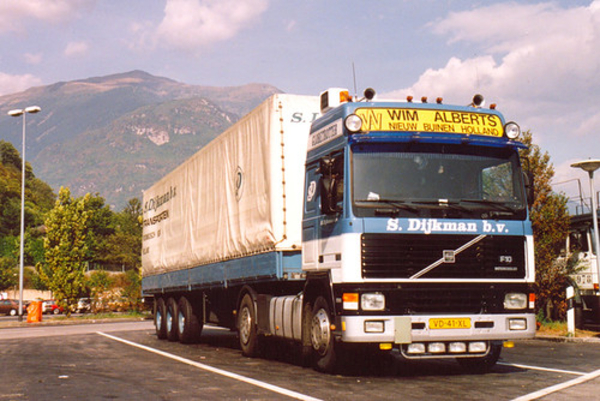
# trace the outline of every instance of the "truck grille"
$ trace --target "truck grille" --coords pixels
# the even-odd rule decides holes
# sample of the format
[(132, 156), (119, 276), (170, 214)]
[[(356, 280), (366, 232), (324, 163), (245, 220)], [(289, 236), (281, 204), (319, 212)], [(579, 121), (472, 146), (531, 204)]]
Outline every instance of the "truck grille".
[[(477, 235), (397, 234), (363, 234), (361, 238), (362, 266), (362, 274), (364, 279), (407, 279), (436, 263), (443, 262), (419, 277), (425, 279), (513, 279), (525, 277), (525, 239), (521, 236), (498, 236), (488, 235), (477, 241)], [(457, 255), (455, 251), (471, 241), (475, 242)]]
[(449, 313), (458, 314), (465, 313), (469, 314), (488, 313), (497, 313), (503, 311), (504, 289), (477, 286), (438, 288), (428, 286), (421, 288), (403, 288), (400, 290), (390, 292), (385, 300), (389, 303), (388, 307), (396, 313), (404, 315)]

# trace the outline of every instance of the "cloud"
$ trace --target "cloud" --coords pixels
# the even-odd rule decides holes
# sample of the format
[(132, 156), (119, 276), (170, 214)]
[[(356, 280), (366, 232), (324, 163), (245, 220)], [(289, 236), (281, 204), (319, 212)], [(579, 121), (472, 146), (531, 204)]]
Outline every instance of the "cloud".
[(23, 91), (29, 88), (34, 86), (38, 86), (42, 84), (42, 80), (30, 74), (20, 75), (12, 75), (0, 72), (0, 96), (4, 95)]
[(32, 65), (37, 65), (41, 63), (43, 59), (43, 54), (41, 53), (25, 53), (23, 57), (26, 63)]
[[(516, 119), (523, 128), (532, 130), (536, 142), (543, 148), (552, 148), (551, 157), (559, 161), (562, 179), (571, 174), (564, 160), (599, 156), (600, 150), (595, 139), (600, 127), (600, 50), (600, 0), (594, 0), (589, 6), (562, 8), (554, 3), (522, 4), (512, 2), (491, 5), (462, 12), (450, 13), (447, 17), (430, 24), (430, 29), (441, 38), (446, 38), (449, 46), (460, 45), (475, 52), (473, 57), (451, 57), (443, 68), (426, 70), (411, 87), (395, 91), (385, 96), (403, 97), (407, 95), (436, 97), (442, 95), (447, 103), (467, 104), (473, 93), (483, 93), (489, 100), (499, 103), (499, 108), (508, 118)], [(589, 151), (598, 153), (590, 156)]]
[(24, 32), (26, 22), (31, 19), (55, 24), (64, 22), (72, 19), (78, 16), (80, 10), (90, 7), (96, 0), (40, 0), (14, 1), (0, 1), (0, 33), (7, 32)]
[(269, 0), (167, 0), (164, 18), (158, 27), (156, 33), (157, 43), (195, 53), (201, 49), (233, 37), (241, 30), (252, 24), (267, 8)]
[(479, 87), (492, 90), (501, 95), (513, 95), (516, 88), (530, 100), (557, 101), (564, 103), (564, 95), (574, 92), (595, 93), (600, 86), (600, 82), (596, 77), (600, 63), (600, 6), (600, 0), (597, 0), (588, 7), (562, 9), (550, 3), (531, 5), (522, 5), (514, 3), (504, 3), (465, 12), (451, 13), (447, 18), (432, 25), (438, 35), (448, 37), (448, 43), (467, 42), (476, 46), (482, 55), (464, 60), (454, 57), (442, 68), (427, 70), (409, 90), (441, 90), (448, 93), (462, 89), (462, 93), (470, 93)]
[(286, 25), (286, 31), (290, 32), (293, 31), (297, 24), (296, 20), (290, 20)]
[(74, 57), (83, 55), (87, 53), (89, 49), (89, 45), (86, 42), (82, 41), (79, 41), (75, 42), (69, 42), (64, 51), (65, 56), (70, 57)]

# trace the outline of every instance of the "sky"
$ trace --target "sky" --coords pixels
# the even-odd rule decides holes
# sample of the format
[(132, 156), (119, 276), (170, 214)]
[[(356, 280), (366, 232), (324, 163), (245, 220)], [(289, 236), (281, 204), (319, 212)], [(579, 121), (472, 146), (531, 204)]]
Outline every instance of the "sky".
[(484, 95), (487, 104), (496, 103), (505, 117), (533, 133), (534, 142), (549, 154), (555, 169), (554, 188), (572, 197), (579, 195), (577, 182), (579, 178), (585, 196), (589, 196), (588, 174), (570, 167), (574, 161), (600, 158), (600, 0), (511, 1), (455, 0), (129, 0), (1, 0), (0, 5), (0, 96), (22, 91), (29, 87), (138, 70), (189, 84), (216, 86), (233, 86), (251, 83), (268, 83), (287, 93), (314, 95), (330, 87), (345, 87), (360, 94), (367, 87), (373, 87), (381, 98), (444, 97), (444, 103), (467, 105), (476, 92)]

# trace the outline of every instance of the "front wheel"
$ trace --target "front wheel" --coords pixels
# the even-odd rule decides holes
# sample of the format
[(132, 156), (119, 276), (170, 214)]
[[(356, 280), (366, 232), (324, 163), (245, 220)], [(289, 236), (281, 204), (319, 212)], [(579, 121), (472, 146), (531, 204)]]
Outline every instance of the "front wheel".
[(461, 367), (468, 372), (473, 373), (486, 373), (490, 371), (496, 364), (500, 356), (502, 348), (502, 343), (491, 343), (489, 352), (486, 356), (482, 357), (468, 358), (458, 358), (457, 360)]
[(316, 300), (314, 304), (310, 326), (310, 338), (315, 357), (315, 366), (318, 370), (329, 373), (335, 370), (337, 360), (336, 351), (336, 345), (332, 331), (331, 310), (329, 305), (323, 296), (319, 296)]
[(241, 301), (238, 314), (238, 320), (239, 340), (243, 355), (250, 357), (258, 356), (259, 352), (259, 341), (257, 331), (256, 316), (253, 299), (250, 294), (246, 294)]

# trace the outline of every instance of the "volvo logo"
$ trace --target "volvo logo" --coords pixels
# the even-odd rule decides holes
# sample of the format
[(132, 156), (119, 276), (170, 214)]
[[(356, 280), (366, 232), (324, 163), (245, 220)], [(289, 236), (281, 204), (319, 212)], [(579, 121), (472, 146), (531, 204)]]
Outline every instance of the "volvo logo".
[(446, 263), (455, 263), (456, 252), (453, 250), (443, 250), (443, 262)]

